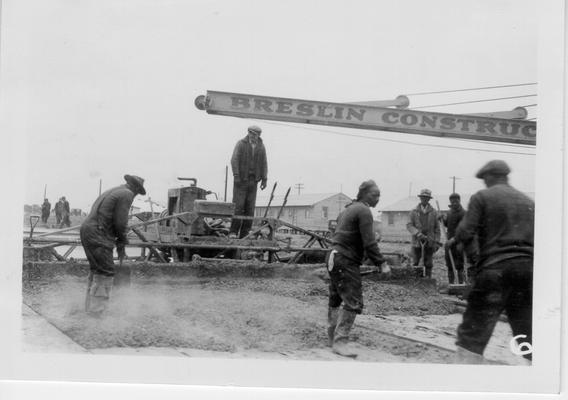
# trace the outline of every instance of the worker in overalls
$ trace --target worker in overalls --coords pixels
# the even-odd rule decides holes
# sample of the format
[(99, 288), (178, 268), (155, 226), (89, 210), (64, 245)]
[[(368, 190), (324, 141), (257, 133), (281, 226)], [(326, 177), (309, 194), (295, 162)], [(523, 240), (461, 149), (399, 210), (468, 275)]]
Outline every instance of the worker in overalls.
[[(258, 182), (260, 182), (261, 191), (265, 189), (267, 184), (267, 159), (265, 147), (260, 136), (262, 131), (260, 127), (254, 125), (249, 127), (247, 136), (237, 142), (231, 160), (231, 165), (234, 178), (233, 195), (232, 201), (235, 205), (235, 215), (239, 215), (253, 217), (255, 208)], [(245, 220), (233, 219), (230, 230), (230, 236), (242, 238), (248, 234), (252, 225), (252, 220)]]
[(407, 224), (407, 230), (412, 234), (412, 248), (414, 260), (413, 265), (418, 266), (422, 256), (424, 260), (425, 273), (424, 276), (428, 278), (432, 278), (433, 260), (433, 256), (440, 246), (440, 236), (441, 232), (438, 220), (438, 212), (428, 203), (432, 197), (432, 192), (428, 189), (422, 189), (419, 195), (420, 202), (415, 209), (410, 212), (409, 221)]
[(125, 247), (128, 243), (127, 234), (128, 230), (127, 225), (129, 213), (134, 198), (137, 194), (145, 195), (144, 180), (138, 176), (124, 175), (126, 184), (107, 190), (96, 199), (89, 214), (80, 229), (81, 242), (90, 265), (90, 269), (85, 307), (88, 314), (95, 316), (101, 316), (107, 306), (113, 284), (115, 269), (113, 258), (113, 249), (116, 245), (119, 260), (125, 257)]

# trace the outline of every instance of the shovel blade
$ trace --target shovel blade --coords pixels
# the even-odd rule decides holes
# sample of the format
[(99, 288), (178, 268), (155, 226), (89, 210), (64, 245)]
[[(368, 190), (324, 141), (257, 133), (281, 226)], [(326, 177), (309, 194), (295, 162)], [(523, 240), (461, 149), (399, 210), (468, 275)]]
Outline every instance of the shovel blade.
[(127, 287), (131, 285), (131, 267), (128, 265), (121, 264), (115, 269), (114, 284), (115, 287)]

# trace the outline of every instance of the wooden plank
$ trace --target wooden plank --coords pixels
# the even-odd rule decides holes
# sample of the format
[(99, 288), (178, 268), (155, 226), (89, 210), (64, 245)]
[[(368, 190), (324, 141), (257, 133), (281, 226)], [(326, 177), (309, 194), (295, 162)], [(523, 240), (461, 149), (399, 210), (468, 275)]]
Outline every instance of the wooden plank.
[(63, 258), (66, 259), (67, 259), (68, 256), (74, 251), (77, 246), (75, 245), (73, 245), (64, 253)]
[[(149, 245), (150, 252), (154, 255), (162, 262), (167, 262), (160, 253), (153, 245)], [(146, 243), (148, 242), (144, 235), (136, 228), (131, 228), (136, 235), (144, 242)]]

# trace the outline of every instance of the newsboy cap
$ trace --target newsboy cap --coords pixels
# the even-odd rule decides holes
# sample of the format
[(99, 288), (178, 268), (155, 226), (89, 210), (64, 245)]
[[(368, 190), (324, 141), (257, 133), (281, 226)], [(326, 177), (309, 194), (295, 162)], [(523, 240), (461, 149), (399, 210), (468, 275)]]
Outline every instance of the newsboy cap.
[(508, 165), (502, 160), (492, 160), (483, 166), (476, 174), (476, 178), (482, 179), (487, 174), (497, 175), (501, 175), (505, 176), (509, 174), (511, 171)]
[(137, 176), (125, 174), (124, 177), (125, 181), (129, 184), (136, 190), (138, 194), (145, 195), (146, 195), (146, 192), (144, 186), (143, 188), (144, 180), (144, 179)]
[(255, 125), (253, 125), (248, 128), (248, 132), (252, 133), (256, 133), (256, 134), (260, 135), (262, 131), (260, 127)]
[(427, 189), (422, 189), (419, 194), (418, 197), (425, 197), (432, 198), (432, 194), (431, 190)]
[(450, 200), (455, 198), (457, 199), (461, 199), (461, 196), (457, 193), (453, 193), (451, 194), (450, 194), (449, 198)]

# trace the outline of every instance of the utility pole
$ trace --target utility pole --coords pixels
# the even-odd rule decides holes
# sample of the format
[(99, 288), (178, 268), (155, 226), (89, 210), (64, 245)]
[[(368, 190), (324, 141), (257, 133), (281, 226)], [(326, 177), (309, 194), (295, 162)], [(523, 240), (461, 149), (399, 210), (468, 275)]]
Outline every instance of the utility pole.
[(298, 195), (300, 195), (301, 191), (302, 188), (303, 190), (304, 184), (302, 183), (297, 183), (296, 185), (295, 183), (295, 188), (299, 189), (298, 190)]
[(46, 196), (47, 184), (45, 184), (44, 189), (44, 195), (43, 197), (45, 200)]
[(226, 164), (225, 171), (225, 177), (224, 194), (224, 202), (228, 201), (227, 200), (227, 191), (228, 173), (228, 167)]
[(450, 177), (450, 180), (451, 178), (453, 182), (452, 187), (452, 193), (455, 193), (456, 191), (456, 181), (457, 179), (461, 179), (461, 178), (454, 176)]
[(102, 179), (99, 179), (99, 196), (101, 195), (102, 187)]

